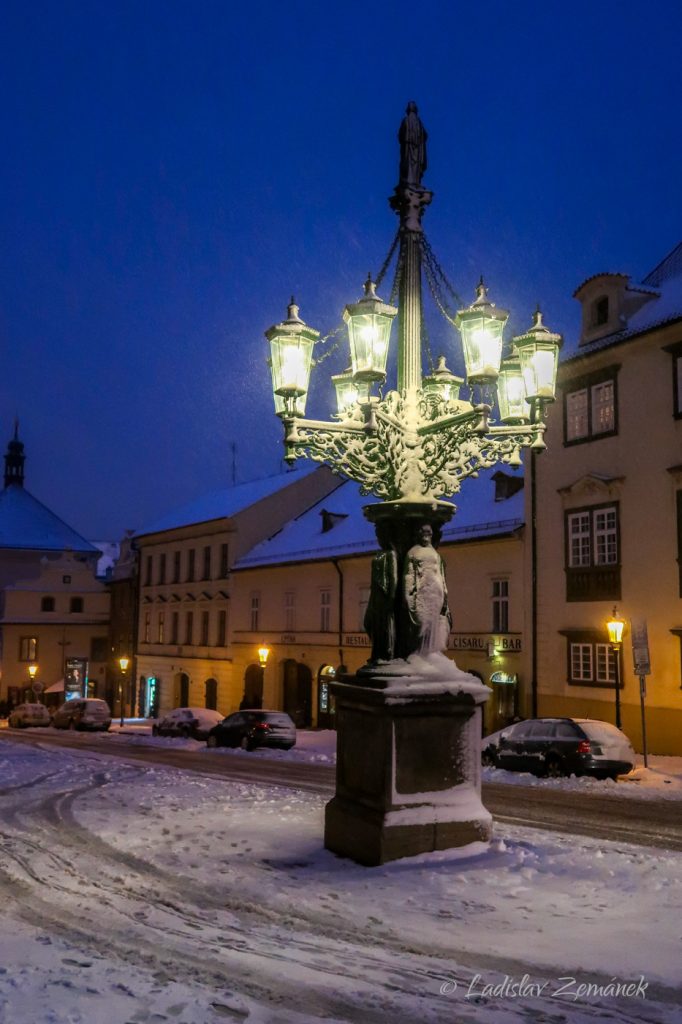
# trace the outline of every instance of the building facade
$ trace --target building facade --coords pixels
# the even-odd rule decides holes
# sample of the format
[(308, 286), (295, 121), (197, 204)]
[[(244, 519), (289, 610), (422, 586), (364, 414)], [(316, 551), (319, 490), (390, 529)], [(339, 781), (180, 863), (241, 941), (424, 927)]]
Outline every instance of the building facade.
[[(371, 657), (370, 641), (364, 629), (373, 559), (377, 547), (373, 526), (363, 517), (362, 508), (373, 500), (360, 495), (356, 484), (347, 482), (236, 562), (234, 570), (232, 651), (234, 686), (246, 706), (264, 706), (287, 711), (299, 726), (330, 727), (335, 721), (328, 683), (342, 673), (355, 671)], [(439, 550), (445, 562), (453, 624), (448, 653), (461, 668), (473, 672), (492, 687), (486, 711), (486, 726), (489, 730), (510, 722), (519, 710), (525, 641), (523, 587), (523, 477), (511, 472), (481, 473), (480, 479), (468, 481), (457, 498), (458, 512), (443, 533)], [(261, 668), (259, 652), (264, 647), (269, 651), (265, 669)]]
[(232, 566), (245, 553), (339, 485), (337, 480), (326, 467), (308, 467), (210, 494), (168, 515), (137, 534), (134, 541), (138, 550), (139, 580), (136, 675), (136, 699), (140, 715), (158, 714), (180, 705), (214, 708), (226, 714), (238, 707), (243, 694), (233, 672), (232, 633)]
[[(0, 494), (0, 615), (1, 661), (0, 702), (12, 704), (47, 693), (49, 701), (60, 702), (67, 694), (104, 696), (105, 672), (108, 655), (107, 639), (109, 608), (109, 596), (105, 586), (95, 575), (101, 553), (28, 492), (24, 486), (25, 449), (16, 429), (5, 456), (4, 488)], [(28, 668), (35, 665), (36, 688), (32, 691)]]
[[(575, 294), (583, 309), (580, 343), (565, 355), (560, 366), (558, 399), (550, 414), (547, 434), (548, 454), (536, 460), (537, 527), (537, 679), (539, 713), (615, 720), (615, 687), (619, 676), (623, 729), (641, 750), (640, 680), (646, 635), (651, 673), (644, 676), (649, 750), (664, 754), (682, 754), (682, 247), (681, 244), (637, 286), (622, 274), (598, 274), (581, 285)], [(627, 624), (618, 666), (609, 646), (605, 624), (615, 605)]]

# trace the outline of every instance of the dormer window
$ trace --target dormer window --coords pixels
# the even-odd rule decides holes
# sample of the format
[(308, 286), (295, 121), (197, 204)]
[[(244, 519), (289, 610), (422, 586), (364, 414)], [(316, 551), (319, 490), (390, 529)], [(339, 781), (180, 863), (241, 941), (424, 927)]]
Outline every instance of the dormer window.
[(592, 322), (593, 326), (599, 326), (607, 323), (609, 319), (609, 300), (608, 296), (602, 296), (593, 302), (593, 311)]

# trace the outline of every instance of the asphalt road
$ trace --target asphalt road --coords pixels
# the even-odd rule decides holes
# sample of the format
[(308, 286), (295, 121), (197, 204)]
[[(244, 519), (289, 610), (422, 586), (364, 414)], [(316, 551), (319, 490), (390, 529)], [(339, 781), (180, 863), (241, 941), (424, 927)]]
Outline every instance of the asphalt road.
[[(654, 799), (626, 798), (607, 793), (599, 794), (495, 783), (483, 783), (483, 802), (496, 820), (508, 824), (605, 839), (670, 850), (682, 850), (682, 801)], [(144, 746), (118, 738), (110, 742), (102, 737), (55, 731), (54, 735), (1, 730), (0, 738), (35, 745), (59, 746), (151, 764), (157, 764), (248, 783), (257, 782), (329, 795), (334, 792), (335, 770), (332, 766), (273, 759), (257, 754), (248, 755), (202, 749), (195, 751), (150, 745)]]

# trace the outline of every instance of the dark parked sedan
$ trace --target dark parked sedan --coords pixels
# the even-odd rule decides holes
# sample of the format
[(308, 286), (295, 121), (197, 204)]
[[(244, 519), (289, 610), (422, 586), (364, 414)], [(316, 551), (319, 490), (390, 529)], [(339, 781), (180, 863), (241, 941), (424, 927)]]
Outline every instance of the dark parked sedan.
[(286, 713), (275, 711), (247, 709), (230, 715), (212, 729), (208, 736), (207, 743), (209, 747), (227, 746), (236, 747), (251, 751), (258, 747), (273, 747), (287, 750), (296, 744), (296, 729), (293, 721)]
[(611, 723), (586, 719), (562, 718), (541, 718), (520, 722), (482, 741), (482, 761), (507, 770), (529, 772), (534, 774), (555, 777), (573, 774), (614, 779), (631, 771), (635, 765), (635, 754), (627, 737)]

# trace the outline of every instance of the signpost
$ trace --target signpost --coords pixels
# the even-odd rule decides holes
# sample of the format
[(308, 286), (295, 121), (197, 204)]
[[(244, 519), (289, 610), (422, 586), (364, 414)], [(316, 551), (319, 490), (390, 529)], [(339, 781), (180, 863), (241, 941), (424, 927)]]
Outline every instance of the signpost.
[(644, 766), (648, 769), (648, 761), (645, 714), (646, 682), (646, 676), (651, 674), (650, 657), (647, 625), (646, 620), (631, 620), (631, 632), (634, 668), (635, 674), (639, 677), (643, 748)]

